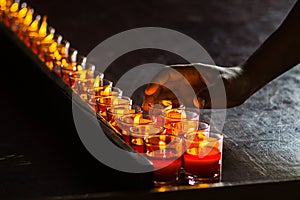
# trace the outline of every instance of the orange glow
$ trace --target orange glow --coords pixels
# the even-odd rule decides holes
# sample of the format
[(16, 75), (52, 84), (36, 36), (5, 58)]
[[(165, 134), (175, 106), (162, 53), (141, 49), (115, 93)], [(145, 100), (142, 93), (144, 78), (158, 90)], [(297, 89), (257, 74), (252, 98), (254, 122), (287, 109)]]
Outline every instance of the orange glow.
[[(69, 66), (68, 65), (68, 61), (67, 63), (66, 59), (62, 59), (62, 65), (65, 67)], [(61, 57), (60, 58), (61, 60)]]
[(24, 18), (26, 15), (28, 9), (25, 7), (23, 8), (19, 11), (18, 16), (20, 18)]
[(80, 65), (77, 65), (77, 69), (78, 71), (82, 71), (83, 69), (84, 68)]
[(170, 100), (162, 100), (161, 103), (165, 108), (166, 109), (172, 109), (173, 105), (172, 107), (172, 101)]
[(57, 50), (57, 44), (58, 43), (54, 42), (49, 46), (49, 52), (52, 53), (56, 51), (57, 51), (58, 55), (59, 54)]
[(29, 31), (38, 31), (38, 26), (40, 18), (40, 16), (37, 16), (35, 20), (30, 24)]
[(39, 35), (43, 37), (45, 37), (47, 34), (47, 16), (44, 16), (43, 19), (42, 23), (39, 30)]
[(25, 17), (24, 22), (25, 25), (28, 26), (30, 25), (32, 21), (33, 11), (32, 9), (28, 9), (28, 10)]
[[(44, 38), (42, 42), (48, 43), (47, 42), (49, 42), (53, 40), (54, 37), (54, 34), (52, 33), (49, 34)], [(56, 42), (55, 42), (56, 43)], [(57, 44), (56, 45), (57, 45)]]
[(105, 96), (108, 96), (110, 94), (111, 88), (109, 87), (105, 87), (105, 88), (102, 94)]
[(19, 4), (17, 3), (13, 3), (10, 8), (10, 12), (14, 12), (18, 11), (19, 7)]
[(163, 149), (166, 148), (166, 143), (163, 141), (159, 141), (159, 149)]
[(141, 115), (136, 115), (134, 118), (134, 122), (133, 120), (134, 124), (139, 124), (140, 122)]
[(101, 79), (99, 75), (97, 75), (94, 81), (94, 85), (95, 89), (96, 87), (100, 87), (100, 83)]
[(57, 60), (61, 60), (61, 56), (57, 50), (55, 50), (54, 55), (55, 59)]
[(5, 10), (6, 4), (7, 4), (6, 0), (0, 0), (0, 6), (1, 10)]

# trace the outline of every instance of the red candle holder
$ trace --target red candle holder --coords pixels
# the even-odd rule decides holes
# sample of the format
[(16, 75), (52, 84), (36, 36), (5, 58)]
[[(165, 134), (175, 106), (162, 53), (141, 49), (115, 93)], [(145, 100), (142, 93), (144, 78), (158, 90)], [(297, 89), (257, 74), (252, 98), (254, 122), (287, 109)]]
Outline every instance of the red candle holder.
[(222, 166), (223, 137), (223, 133), (209, 131), (211, 132), (191, 132), (187, 134), (184, 138), (186, 148), (184, 154), (184, 169), (185, 177), (191, 185), (203, 183), (211, 183), (220, 182), (221, 178)]
[(178, 183), (179, 179), (179, 174), (181, 170), (182, 162), (183, 146), (182, 139), (178, 136), (162, 134), (158, 134), (160, 135), (155, 135), (149, 136), (145, 138), (146, 153), (144, 155), (152, 162), (154, 169), (154, 185), (156, 186), (169, 185), (173, 185)]
[(169, 134), (183, 136), (186, 132), (190, 131), (197, 130), (197, 129), (199, 125), (199, 119), (200, 113), (198, 109), (190, 108), (172, 108), (174, 109), (170, 109), (164, 110), (161, 116), (162, 118), (162, 123), (166, 130), (166, 133)]

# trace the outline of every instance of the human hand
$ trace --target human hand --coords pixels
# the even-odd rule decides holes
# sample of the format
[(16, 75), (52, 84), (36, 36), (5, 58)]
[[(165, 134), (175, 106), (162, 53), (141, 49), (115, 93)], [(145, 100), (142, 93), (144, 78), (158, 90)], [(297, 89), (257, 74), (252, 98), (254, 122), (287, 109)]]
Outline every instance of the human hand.
[(167, 66), (155, 77), (151, 83), (150, 82), (145, 90), (144, 102), (142, 106), (143, 110), (148, 111), (151, 106), (158, 104), (163, 100), (170, 100), (174, 102), (179, 102), (186, 106), (194, 106), (200, 108), (221, 108), (232, 107), (241, 104), (247, 98), (248, 88), (247, 81), (243, 75), (242, 77), (242, 71), (241, 67), (223, 67), (199, 63), (192, 64), (183, 64)]

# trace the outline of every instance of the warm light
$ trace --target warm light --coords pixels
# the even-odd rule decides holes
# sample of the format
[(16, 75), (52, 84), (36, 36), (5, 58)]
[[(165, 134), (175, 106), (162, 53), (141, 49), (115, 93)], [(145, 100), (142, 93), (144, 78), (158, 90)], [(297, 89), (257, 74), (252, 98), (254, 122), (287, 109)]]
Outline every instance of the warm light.
[(38, 30), (38, 26), (40, 18), (39, 14), (34, 21), (30, 24), (29, 30), (32, 31), (37, 31)]
[(134, 124), (139, 124), (141, 116), (142, 115), (136, 115), (134, 118)]
[(28, 9), (25, 7), (23, 8), (19, 11), (18, 16), (20, 18), (24, 18), (26, 15)]
[(94, 86), (95, 88), (100, 87), (100, 83), (101, 79), (99, 75), (97, 75), (94, 82)]
[(159, 149), (165, 149), (166, 147), (166, 143), (163, 141), (159, 141)]
[(57, 44), (58, 43), (54, 42), (49, 46), (49, 52), (52, 53), (56, 52), (56, 50), (59, 55), (59, 52), (57, 50)]
[(6, 3), (6, 0), (0, 0), (0, 6), (2, 11), (2, 8), (5, 9), (7, 1)]
[(112, 105), (117, 105), (119, 101), (118, 102), (118, 98), (114, 98), (112, 102)]
[(19, 7), (19, 4), (17, 3), (13, 3), (10, 8), (10, 12), (14, 12), (18, 11)]
[(163, 100), (162, 99), (161, 104), (166, 107), (171, 105), (172, 107), (172, 101), (170, 100)]
[(24, 20), (24, 24), (27, 26), (29, 26), (30, 25), (32, 21), (33, 11), (32, 9), (29, 9), (26, 14), (26, 16)]
[(44, 15), (43, 20), (40, 27), (39, 31), (39, 35), (43, 37), (45, 37), (47, 34), (47, 16), (45, 16)]
[(77, 69), (78, 71), (82, 71), (83, 69), (84, 68), (80, 65), (77, 65)]
[(109, 87), (105, 87), (105, 88), (102, 94), (106, 96), (108, 96), (110, 94), (111, 88)]
[(59, 50), (55, 50), (54, 55), (55, 59), (57, 60), (61, 60), (61, 56), (58, 51)]
[[(81, 71), (80, 74), (80, 79), (83, 80), (86, 78), (86, 71), (82, 71), (82, 69), (81, 68), (77, 68), (79, 72), (80, 71)], [(80, 64), (79, 66), (81, 67)]]
[[(44, 38), (42, 42), (49, 42), (54, 38), (54, 34), (52, 33), (49, 34)], [(57, 45), (57, 44), (55, 41), (56, 45)]]
[(182, 114), (177, 111), (175, 111), (171, 110), (171, 111), (167, 113), (167, 115), (169, 118), (176, 119), (181, 119), (182, 118)]
[[(62, 59), (62, 64), (65, 68), (66, 67), (68, 66), (68, 63), (66, 59)], [(60, 56), (60, 58), (61, 58), (61, 57)]]

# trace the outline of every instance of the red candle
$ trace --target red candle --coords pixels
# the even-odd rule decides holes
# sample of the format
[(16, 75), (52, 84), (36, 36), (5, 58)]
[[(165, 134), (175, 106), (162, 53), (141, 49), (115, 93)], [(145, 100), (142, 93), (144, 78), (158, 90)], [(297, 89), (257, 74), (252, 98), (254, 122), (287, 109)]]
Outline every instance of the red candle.
[(221, 176), (222, 160), (222, 155), (223, 137), (222, 133), (212, 132), (204, 132), (199, 131), (187, 133), (184, 138), (185, 138), (185, 142), (186, 148), (185, 152), (183, 156), (184, 164), (184, 170), (188, 179), (192, 179), (196, 182), (214, 182), (219, 181)]
[(180, 156), (177, 160), (172, 160), (172, 158), (164, 159), (158, 157), (158, 158), (153, 157), (149, 157), (149, 159), (153, 164), (155, 171), (154, 170), (155, 183), (164, 184), (168, 184), (175, 183), (178, 177), (178, 174), (181, 168), (182, 162), (182, 160)]
[[(184, 166), (185, 172), (189, 173), (197, 177), (206, 178), (212, 178), (219, 177), (221, 172), (221, 152), (216, 148), (211, 148), (213, 149), (209, 149), (209, 153), (203, 157), (200, 157), (197, 155), (190, 154), (186, 152), (184, 155)], [(193, 151), (199, 151), (198, 149), (194, 149)], [(206, 147), (204, 148), (209, 148), (207, 147)]]
[(181, 138), (177, 136), (162, 134), (156, 134), (158, 135), (153, 135), (146, 137), (145, 141), (146, 151), (145, 156), (152, 162), (154, 169), (154, 182), (156, 186), (168, 184), (175, 184), (179, 177), (179, 173), (182, 167), (182, 148), (183, 144)]

